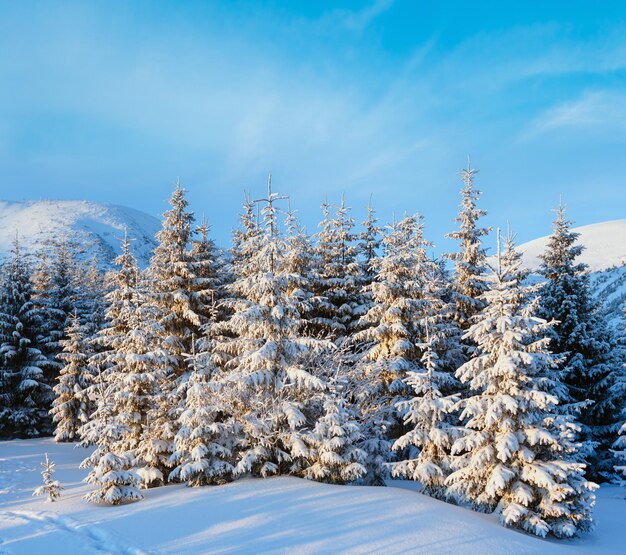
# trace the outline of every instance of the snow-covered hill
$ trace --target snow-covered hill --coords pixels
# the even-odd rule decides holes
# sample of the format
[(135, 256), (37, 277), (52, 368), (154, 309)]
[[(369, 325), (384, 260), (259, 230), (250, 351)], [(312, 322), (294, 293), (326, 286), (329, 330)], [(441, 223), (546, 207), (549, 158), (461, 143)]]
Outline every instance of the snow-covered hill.
[(133, 239), (133, 250), (141, 265), (146, 265), (156, 244), (154, 237), (160, 226), (159, 220), (151, 215), (123, 206), (86, 201), (44, 201), (12, 202), (0, 201), (0, 256), (4, 256), (9, 252), (16, 233), (19, 233), (20, 243), (29, 251), (37, 251), (51, 239), (58, 238), (63, 234), (85, 250), (84, 257), (90, 257), (96, 253), (105, 266), (120, 252), (119, 245), (125, 229)]
[[(579, 260), (589, 266), (592, 272), (602, 271), (609, 268), (622, 266), (626, 264), (626, 219), (605, 222), (574, 228), (576, 232), (580, 234), (579, 242), (586, 247)], [(523, 255), (523, 260), (526, 267), (532, 270), (538, 269), (541, 262), (538, 256), (544, 251), (548, 240), (547, 236), (522, 244), (519, 248)]]
[[(189, 488), (183, 485), (172, 485), (143, 491), (145, 500), (118, 507), (101, 507), (90, 505), (81, 498), (91, 487), (80, 482), (88, 472), (77, 467), (88, 452), (71, 444), (55, 444), (52, 439), (0, 441), (0, 554), (114, 554), (287, 553), (334, 553), (509, 554), (623, 554), (623, 523), (626, 516), (625, 490), (615, 486), (602, 486), (595, 512), (598, 525), (595, 531), (578, 539), (565, 541), (545, 540), (500, 526), (493, 515), (480, 514), (435, 500), (413, 491), (414, 483), (394, 481), (390, 487), (331, 486), (295, 478), (243, 479), (226, 485)], [(65, 487), (58, 502), (48, 503), (41, 498), (31, 496), (33, 489), (41, 483), (40, 465), (47, 451), (56, 465), (55, 477)]]
[[(574, 228), (580, 235), (578, 242), (586, 247), (579, 260), (588, 265), (591, 272), (591, 284), (593, 293), (604, 305), (607, 317), (612, 325), (619, 326), (623, 325), (623, 308), (626, 301), (626, 220), (615, 220)], [(520, 245), (519, 249), (523, 254), (523, 261), (526, 267), (534, 271), (538, 269), (541, 263), (539, 256), (545, 249), (549, 237), (542, 237)]]

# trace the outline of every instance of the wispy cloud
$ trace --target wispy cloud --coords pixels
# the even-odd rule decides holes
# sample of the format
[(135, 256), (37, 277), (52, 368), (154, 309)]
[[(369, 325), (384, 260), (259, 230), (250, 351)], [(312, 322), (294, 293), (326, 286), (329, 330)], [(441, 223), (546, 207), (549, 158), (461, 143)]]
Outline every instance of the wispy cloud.
[(626, 91), (597, 90), (584, 92), (580, 97), (575, 100), (566, 102), (553, 107), (541, 114), (532, 122), (527, 130), (523, 133), (522, 138), (528, 140), (547, 133), (570, 129), (607, 128), (614, 128), (626, 129)]
[(366, 28), (378, 17), (389, 10), (392, 6), (395, 0), (375, 0), (375, 1), (359, 10), (355, 10), (337, 9), (333, 10), (323, 18), (328, 21), (332, 21), (345, 28), (352, 31), (361, 32)]

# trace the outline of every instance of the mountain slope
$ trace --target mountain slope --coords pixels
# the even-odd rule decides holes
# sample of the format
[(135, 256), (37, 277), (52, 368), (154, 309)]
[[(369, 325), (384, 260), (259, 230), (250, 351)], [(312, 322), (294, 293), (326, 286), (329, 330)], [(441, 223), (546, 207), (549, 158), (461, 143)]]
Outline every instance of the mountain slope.
[(106, 267), (120, 251), (120, 240), (124, 235), (126, 228), (133, 241), (133, 251), (143, 267), (147, 264), (156, 244), (155, 235), (161, 226), (158, 219), (143, 212), (122, 206), (86, 201), (45, 201), (9, 202), (0, 200), (0, 256), (5, 256), (9, 251), (17, 232), (20, 242), (27, 251), (35, 252), (51, 240), (60, 238), (64, 234), (84, 250), (83, 257), (89, 258), (95, 254)]

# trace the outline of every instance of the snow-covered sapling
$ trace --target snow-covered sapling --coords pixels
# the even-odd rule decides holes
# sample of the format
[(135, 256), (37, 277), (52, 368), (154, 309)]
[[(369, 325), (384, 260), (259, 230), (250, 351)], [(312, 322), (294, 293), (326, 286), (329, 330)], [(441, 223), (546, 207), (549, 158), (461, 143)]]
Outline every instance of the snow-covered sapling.
[(60, 492), (63, 488), (58, 480), (53, 480), (52, 476), (55, 468), (55, 463), (48, 458), (47, 452), (45, 455), (45, 462), (41, 463), (43, 469), (41, 473), (43, 478), (43, 485), (36, 488), (33, 493), (33, 496), (39, 496), (47, 494), (48, 496), (48, 501), (53, 502), (60, 496)]

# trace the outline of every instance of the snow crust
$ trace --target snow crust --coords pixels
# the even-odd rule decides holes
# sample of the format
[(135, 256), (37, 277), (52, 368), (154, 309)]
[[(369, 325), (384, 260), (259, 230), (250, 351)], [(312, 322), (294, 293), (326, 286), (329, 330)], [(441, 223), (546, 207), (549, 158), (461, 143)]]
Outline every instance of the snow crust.
[[(615, 486), (601, 487), (595, 512), (598, 523), (597, 530), (573, 541), (544, 540), (501, 527), (494, 516), (481, 514), (435, 500), (414, 491), (415, 483), (395, 481), (388, 487), (332, 486), (295, 478), (243, 479), (226, 485), (195, 488), (178, 485), (144, 490), (145, 499), (137, 503), (115, 507), (92, 506), (81, 498), (92, 488), (80, 482), (87, 472), (77, 467), (88, 452), (71, 444), (56, 444), (50, 439), (0, 441), (0, 553), (13, 555), (40, 553), (49, 555), (75, 553), (140, 555), (145, 554), (250, 553), (343, 553), (504, 554), (623, 554), (623, 523), (626, 517), (625, 490)], [(40, 465), (46, 451), (56, 464), (55, 476), (65, 488), (59, 500), (52, 504), (31, 496), (33, 489), (41, 484)]]

